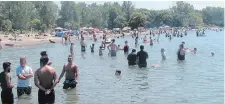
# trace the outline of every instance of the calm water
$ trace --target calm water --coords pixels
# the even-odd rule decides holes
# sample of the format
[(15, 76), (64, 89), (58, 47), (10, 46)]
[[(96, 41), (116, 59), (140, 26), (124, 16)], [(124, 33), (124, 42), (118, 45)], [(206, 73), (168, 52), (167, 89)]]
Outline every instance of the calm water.
[[(117, 54), (119, 55), (115, 58), (108, 57), (108, 51), (104, 50), (104, 57), (100, 58), (98, 55), (98, 49), (100, 42), (96, 43), (95, 53), (91, 55), (89, 47), (86, 54), (82, 57), (80, 50), (79, 42), (75, 41), (75, 58), (74, 62), (79, 66), (79, 76), (77, 88), (72, 90), (66, 91), (62, 90), (63, 80), (56, 87), (56, 104), (222, 104), (224, 99), (223, 85), (224, 79), (223, 69), (224, 59), (224, 32), (206, 31), (206, 37), (196, 37), (195, 32), (189, 32), (187, 37), (179, 38), (173, 38), (171, 42), (163, 36), (160, 37), (160, 43), (154, 43), (154, 47), (150, 47), (148, 44), (144, 44), (146, 50), (149, 54), (148, 64), (149, 68), (148, 69), (130, 68), (127, 65), (127, 61), (122, 51)], [(58, 43), (56, 44), (51, 44), (22, 48), (6, 49), (0, 51), (0, 64), (4, 61), (8, 61), (12, 62), (12, 81), (16, 87), (17, 80), (15, 72), (15, 68), (19, 65), (19, 57), (24, 55), (28, 57), (28, 65), (32, 67), (34, 72), (39, 66), (40, 51), (47, 50), (53, 64), (52, 66), (56, 68), (58, 76), (60, 74), (63, 64), (67, 63), (67, 57), (69, 53), (69, 45)], [(181, 41), (186, 41), (185, 48), (192, 48), (196, 47), (198, 51), (196, 55), (190, 53), (186, 55), (186, 62), (178, 62), (176, 59), (176, 52)], [(13, 90), (17, 104), (37, 104), (37, 87), (35, 87), (32, 79), (33, 88), (31, 96), (22, 96), (22, 98), (18, 100), (17, 98), (16, 89)], [(125, 40), (128, 40), (132, 48), (134, 43), (132, 37), (127, 37), (123, 39), (116, 39), (116, 43), (123, 46)], [(166, 61), (161, 61), (160, 49), (165, 47), (167, 59)], [(114, 76), (115, 70), (121, 70), (122, 72), (120, 77)], [(160, 67), (155, 68), (149, 67), (153, 64), (160, 64)], [(211, 58), (210, 54), (211, 50), (215, 52), (215, 56)], [(92, 41), (87, 41), (88, 45), (92, 44)]]

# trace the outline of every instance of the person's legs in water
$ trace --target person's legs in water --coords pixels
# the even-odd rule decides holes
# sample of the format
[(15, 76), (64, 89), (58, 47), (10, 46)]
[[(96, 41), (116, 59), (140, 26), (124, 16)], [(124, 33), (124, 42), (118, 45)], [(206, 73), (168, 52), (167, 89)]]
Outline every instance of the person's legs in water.
[(63, 89), (74, 88), (75, 88), (77, 83), (74, 79), (70, 80), (66, 79), (68, 80), (65, 80), (63, 84), (64, 84)]
[(116, 55), (116, 51), (115, 50), (111, 50), (110, 54), (111, 52), (111, 57), (115, 57)]
[(1, 91), (1, 96), (2, 104), (14, 104), (14, 97), (12, 91), (12, 89), (6, 89)]
[(139, 66), (138, 64), (139, 68), (146, 68), (147, 66), (147, 64), (139, 64)]

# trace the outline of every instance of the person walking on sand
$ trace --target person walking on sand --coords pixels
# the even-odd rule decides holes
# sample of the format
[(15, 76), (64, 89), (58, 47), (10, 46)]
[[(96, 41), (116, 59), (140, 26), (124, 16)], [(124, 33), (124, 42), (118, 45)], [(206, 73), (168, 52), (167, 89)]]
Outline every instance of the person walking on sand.
[(20, 60), (20, 66), (18, 66), (16, 70), (16, 74), (18, 78), (17, 87), (17, 93), (18, 97), (19, 97), (24, 94), (30, 95), (31, 93), (31, 88), (32, 90), (30, 79), (31, 81), (31, 77), (33, 77), (33, 71), (30, 67), (26, 65), (26, 57), (21, 57)]
[(72, 54), (73, 54), (73, 51), (71, 51), (71, 55), (68, 56), (68, 63), (63, 66), (63, 69), (60, 75), (59, 80), (59, 82), (64, 75), (65, 74), (66, 74), (64, 84), (63, 82), (64, 86), (63, 84), (63, 89), (74, 88), (76, 87), (77, 81), (76, 81), (78, 78), (78, 69), (77, 65), (74, 64), (73, 61), (74, 58)]
[(1, 94), (1, 98), (2, 104), (13, 104), (14, 102), (14, 97), (12, 92), (12, 88), (15, 86), (12, 85), (10, 72), (11, 68), (11, 63), (9, 62), (4, 62), (3, 65), (3, 70), (5, 70), (0, 73), (0, 77), (1, 89), (2, 89)]
[(38, 91), (38, 100), (39, 104), (54, 104), (55, 100), (55, 95), (54, 88), (58, 82), (58, 76), (57, 76), (55, 68), (52, 67), (48, 65), (48, 60), (49, 62), (48, 56), (47, 58), (46, 56), (42, 58), (41, 61), (43, 64), (43, 66), (36, 70), (34, 77), (34, 82), (36, 86), (37, 86), (39, 90)]

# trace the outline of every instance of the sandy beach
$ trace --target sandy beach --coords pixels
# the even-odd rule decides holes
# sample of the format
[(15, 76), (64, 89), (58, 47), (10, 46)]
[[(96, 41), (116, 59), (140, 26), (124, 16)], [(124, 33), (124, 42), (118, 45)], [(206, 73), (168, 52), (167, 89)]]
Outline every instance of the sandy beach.
[[(48, 41), (51, 40), (55, 42), (55, 43), (59, 43), (62, 42), (62, 38), (60, 37), (56, 37), (49, 34), (45, 34), (48, 36), (41, 36), (39, 37), (40, 39), (35, 38), (35, 35), (34, 34), (30, 36), (29, 37), (24, 34), (20, 34), (17, 38), (17, 41), (13, 40), (14, 39), (12, 35), (6, 35), (0, 34), (0, 39), (2, 39), (1, 44), (3, 49), (17, 47), (22, 47), (38, 45), (47, 44), (51, 43)], [(122, 34), (109, 34), (111, 35), (107, 35), (107, 37), (113, 38), (114, 37), (120, 36)], [(85, 39), (88, 40), (92, 38), (92, 35), (84, 35)], [(72, 36), (71, 39), (71, 41), (73, 41), (77, 40), (77, 36)], [(97, 35), (97, 37), (99, 40), (102, 36), (101, 35)], [(146, 34), (148, 32), (142, 32), (142, 34)], [(130, 35), (130, 33), (125, 33), (125, 35)]]

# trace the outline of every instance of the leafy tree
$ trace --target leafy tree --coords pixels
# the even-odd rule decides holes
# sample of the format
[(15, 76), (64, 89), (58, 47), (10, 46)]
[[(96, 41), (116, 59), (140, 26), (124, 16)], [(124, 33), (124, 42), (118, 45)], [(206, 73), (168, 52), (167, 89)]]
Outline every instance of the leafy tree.
[(131, 17), (129, 23), (129, 24), (133, 30), (134, 29), (137, 28), (141, 26), (145, 26), (146, 20), (146, 16), (144, 14), (140, 13), (134, 13)]

